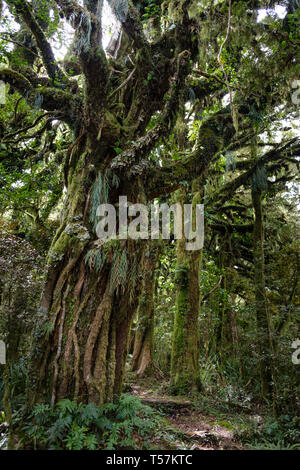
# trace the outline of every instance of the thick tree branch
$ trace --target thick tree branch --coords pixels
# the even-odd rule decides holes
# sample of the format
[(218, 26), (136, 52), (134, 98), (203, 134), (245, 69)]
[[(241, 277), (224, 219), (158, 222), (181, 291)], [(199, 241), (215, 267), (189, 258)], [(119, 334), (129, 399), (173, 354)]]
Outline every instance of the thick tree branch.
[(52, 111), (54, 115), (56, 112), (60, 119), (64, 120), (67, 122), (74, 124), (74, 119), (75, 111), (77, 114), (77, 119), (80, 119), (82, 106), (81, 99), (73, 95), (71, 92), (46, 86), (40, 86), (36, 87), (36, 83), (32, 83), (26, 76), (12, 69), (0, 69), (0, 79), (14, 87), (26, 100), (32, 107), (36, 105), (37, 98), (39, 98), (41, 110)]
[(149, 199), (155, 198), (163, 194), (167, 194), (176, 190), (181, 185), (183, 181), (192, 181), (206, 170), (211, 162), (215, 159), (224, 145), (224, 141), (229, 142), (233, 137), (235, 132), (232, 123), (231, 115), (223, 110), (206, 121), (200, 129), (196, 147), (191, 153), (181, 160), (169, 164), (162, 167), (157, 166), (153, 168), (148, 166), (146, 175), (147, 179), (146, 186)]
[(103, 52), (101, 43), (102, 41), (102, 24), (101, 20), (102, 14), (103, 0), (94, 0), (84, 1), (84, 8), (74, 0), (54, 0), (63, 13), (67, 20), (76, 31), (77, 37), (77, 44), (75, 47), (79, 55), (82, 53), (88, 54), (89, 50), (93, 48), (100, 50)]
[(255, 162), (254, 164), (252, 160), (252, 166), (245, 172), (241, 174), (236, 178), (225, 185), (221, 189), (217, 194), (215, 194), (209, 203), (209, 205), (215, 205), (219, 207), (232, 197), (236, 190), (247, 183), (255, 172), (258, 165), (267, 165), (265, 164), (283, 160), (275, 165), (267, 167), (267, 171), (270, 173), (274, 172), (287, 163), (284, 158), (286, 154), (300, 156), (300, 146), (298, 142), (299, 138), (295, 138), (290, 141), (276, 150), (272, 150), (268, 152), (260, 158)]
[(6, 83), (12, 85), (15, 89), (19, 91), (22, 96), (26, 96), (26, 95), (33, 87), (30, 81), (22, 74), (14, 70), (10, 69), (0, 69), (0, 79)]
[[(190, 66), (189, 60), (190, 56), (189, 51), (185, 51), (178, 55), (177, 70), (175, 75), (172, 80), (171, 90), (170, 88), (169, 96), (164, 109), (159, 119), (159, 123), (144, 136), (139, 139), (117, 157), (114, 158), (111, 164), (111, 168), (115, 170), (121, 170), (127, 168), (132, 175), (140, 173), (144, 166), (142, 161), (144, 157), (148, 155), (162, 137), (166, 136), (174, 126), (179, 105), (181, 100), (186, 78), (189, 72)], [(142, 168), (138, 167), (140, 162), (142, 162)]]
[(8, 0), (9, 4), (14, 6), (17, 14), (21, 16), (29, 29), (32, 33), (36, 41), (38, 47), (41, 53), (45, 67), (49, 76), (53, 81), (57, 85), (62, 82), (64, 83), (68, 80), (64, 74), (57, 64), (51, 47), (45, 36), (44, 32), (36, 20), (31, 7), (25, 0)]
[(101, 20), (103, 0), (92, 0), (84, 2), (87, 8), (83, 7), (73, 0), (55, 0), (65, 17), (76, 31), (75, 35), (74, 52), (78, 55), (81, 68), (86, 78), (86, 101), (93, 115), (100, 116), (105, 98), (105, 91), (108, 79), (108, 67), (107, 60), (102, 45), (102, 29)]
[(91, 25), (97, 28), (101, 27), (101, 21), (97, 18), (98, 17), (86, 8), (82, 6), (74, 0), (54, 0), (58, 6), (63, 12), (65, 17), (74, 29), (84, 29), (88, 27), (87, 21), (90, 21)]

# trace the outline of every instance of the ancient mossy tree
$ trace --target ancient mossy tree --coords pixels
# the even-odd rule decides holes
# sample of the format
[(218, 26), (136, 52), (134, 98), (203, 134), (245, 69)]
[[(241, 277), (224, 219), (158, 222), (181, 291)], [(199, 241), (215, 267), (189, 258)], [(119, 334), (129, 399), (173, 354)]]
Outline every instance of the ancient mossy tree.
[[(1, 79), (9, 83), (34, 106), (39, 95), (41, 107), (69, 124), (74, 133), (74, 140), (65, 157), (65, 182), (67, 190), (61, 225), (53, 240), (48, 257), (49, 270), (39, 313), (32, 356), (28, 402), (44, 399), (54, 402), (61, 397), (74, 397), (82, 401), (105, 402), (121, 391), (130, 324), (139, 296), (140, 280), (139, 269), (142, 265), (146, 242), (118, 241), (101, 246), (94, 232), (97, 223), (96, 210), (100, 202), (118, 203), (118, 195), (126, 195), (131, 202), (151, 200), (157, 187), (152, 178), (165, 175), (165, 186), (160, 185), (158, 192), (163, 192), (169, 184), (176, 186), (195, 163), (195, 154), (177, 178), (149, 163), (147, 156), (172, 127), (182, 97), (186, 79), (197, 56), (197, 48), (191, 30), (193, 25), (186, 12), (175, 31), (166, 34), (160, 42), (150, 44), (145, 37), (140, 17), (131, 2), (110, 3), (125, 32), (122, 46), (125, 51), (119, 59), (107, 58), (101, 44), (102, 31), (101, 20), (102, 1), (86, 3), (84, 7), (74, 2), (58, 1), (57, 9), (73, 27), (75, 32), (74, 50), (84, 79), (84, 88), (80, 88), (77, 81), (68, 77), (56, 62), (49, 42), (47, 29), (41, 26), (35, 8), (24, 1), (10, 2), (8, 4), (11, 11), (32, 35), (48, 77), (40, 76), (26, 63), (11, 59), (11, 68), (1, 69)], [(162, 113), (154, 127), (147, 131), (150, 120), (156, 112)], [(125, 55), (135, 53), (134, 63), (124, 61)], [(123, 79), (128, 73), (132, 76), (130, 83)], [(191, 34), (182, 34), (183, 29)]]
[[(102, 0), (84, 0), (83, 5), (73, 0), (54, 0), (47, 7), (41, 2), (28, 3), (24, 0), (7, 0), (8, 9), (32, 41), (26, 48), (27, 53), (20, 55), (21, 47), (7, 54), (9, 65), (0, 69), (0, 79), (8, 83), (33, 107), (39, 106), (57, 120), (67, 123), (73, 133), (73, 141), (64, 156), (65, 185), (67, 189), (60, 225), (49, 250), (47, 279), (38, 315), (31, 360), (30, 383), (27, 402), (30, 406), (40, 400), (55, 402), (64, 397), (100, 404), (111, 399), (121, 392), (131, 320), (136, 307), (141, 287), (140, 269), (144, 263), (147, 240), (114, 240), (103, 245), (94, 233), (98, 222), (97, 209), (100, 203), (118, 204), (120, 195), (126, 196), (130, 202), (147, 202), (158, 196), (174, 191), (185, 181), (189, 181), (202, 174), (211, 162), (217, 161), (223, 148), (238, 139), (237, 110), (249, 119), (250, 112), (258, 99), (251, 96), (245, 99), (245, 90), (238, 88), (232, 107), (222, 105), (222, 99), (228, 91), (228, 76), (225, 81), (201, 69), (208, 69), (220, 75), (220, 63), (227, 61), (234, 78), (239, 74), (241, 81), (251, 76), (249, 89), (258, 88), (264, 97), (267, 79), (255, 87), (257, 18), (256, 10), (266, 2), (232, 2), (231, 17), (226, 1), (211, 5), (193, 0), (156, 2), (155, 21), (149, 21), (146, 8), (148, 2), (108, 0), (113, 13), (119, 21), (122, 32), (106, 54), (102, 46)], [(175, 124), (178, 111), (188, 100), (206, 101), (210, 96), (217, 100), (218, 106), (202, 121), (193, 149), (174, 160), (170, 157), (161, 161), (157, 150), (169, 136)], [(45, 20), (51, 9), (63, 19), (60, 29), (68, 22), (74, 30), (74, 39), (64, 67), (57, 62), (51, 46), (51, 39), (58, 27)], [(237, 29), (241, 19), (234, 14), (242, 15), (247, 23), (246, 33), (241, 39), (239, 30), (234, 36), (227, 52), (218, 46), (217, 35), (225, 36), (229, 16)], [(284, 52), (274, 57), (266, 54), (264, 59), (273, 78), (287, 58)], [(276, 106), (283, 98), (283, 91), (274, 81), (270, 102), (264, 105)], [(148, 37), (141, 17), (155, 26), (157, 33)], [(246, 119), (241, 126), (242, 135), (246, 135), (248, 125)], [(242, 47), (253, 48), (245, 60)], [(247, 4), (247, 9), (240, 9), (240, 3)], [(275, 41), (272, 29), (269, 37)], [(278, 32), (285, 26), (279, 23)]]
[[(174, 394), (182, 394), (200, 390), (200, 384), (198, 380), (199, 354), (199, 339), (200, 337), (198, 324), (200, 301), (200, 290), (199, 279), (202, 250), (202, 245), (195, 250), (191, 251), (186, 251), (186, 238), (177, 241), (177, 259), (176, 274), (177, 294), (173, 338), (171, 361), (171, 389)], [(194, 214), (193, 216), (194, 224), (196, 220), (195, 208), (197, 204), (201, 204), (203, 192), (202, 179), (193, 181), (192, 190), (192, 206)], [(188, 200), (185, 191), (178, 190), (178, 200), (182, 208)], [(196, 228), (199, 230), (204, 230), (204, 226)]]

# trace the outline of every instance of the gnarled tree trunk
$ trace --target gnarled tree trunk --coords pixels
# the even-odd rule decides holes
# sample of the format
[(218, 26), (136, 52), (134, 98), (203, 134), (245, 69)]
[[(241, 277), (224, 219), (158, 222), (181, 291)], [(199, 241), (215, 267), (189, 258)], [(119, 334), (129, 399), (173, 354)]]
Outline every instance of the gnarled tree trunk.
[(105, 243), (97, 238), (93, 234), (97, 219), (96, 210), (99, 203), (109, 202), (116, 204), (120, 190), (122, 195), (127, 194), (129, 201), (134, 195), (139, 197), (140, 191), (133, 183), (130, 187), (130, 191), (108, 172), (104, 171), (95, 175), (93, 161), (98, 152), (91, 153), (79, 145), (80, 154), (75, 170), (69, 170), (68, 178), (69, 184), (62, 224), (51, 246), (48, 257), (49, 271), (40, 309), (40, 320), (35, 332), (35, 345), (32, 355), (30, 382), (29, 404), (41, 400), (50, 400), (54, 404), (57, 400), (68, 397), (84, 402), (102, 403), (111, 400), (121, 392), (131, 321), (139, 297), (140, 279), (140, 268), (143, 264), (145, 241), (111, 240)]

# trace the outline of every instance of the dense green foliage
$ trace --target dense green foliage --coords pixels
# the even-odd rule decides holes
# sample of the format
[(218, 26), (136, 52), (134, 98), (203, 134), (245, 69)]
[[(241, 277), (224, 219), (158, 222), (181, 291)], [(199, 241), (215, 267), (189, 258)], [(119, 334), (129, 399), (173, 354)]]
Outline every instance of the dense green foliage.
[(138, 398), (128, 395), (121, 395), (117, 403), (109, 403), (99, 407), (91, 403), (87, 405), (78, 404), (67, 399), (57, 402), (55, 410), (48, 405), (36, 405), (28, 419), (28, 423), (23, 427), (25, 447), (27, 440), (34, 443), (34, 447), (41, 449), (93, 450), (102, 449), (107, 450), (122, 449), (147, 448), (147, 440), (159, 426), (159, 415), (150, 408), (141, 404)]
[[(299, 177), (300, 159), (299, 95), (300, 0), (139, 0), (77, 1), (55, 0), (6, 0), (0, 4), (0, 339), (7, 344), (7, 364), (0, 366), (0, 447), (2, 433), (8, 448), (79, 450), (114, 449), (138, 449), (155, 446), (153, 439), (168, 448), (192, 448), (183, 432), (168, 424), (179, 412), (163, 417), (130, 394), (123, 395), (124, 385), (133, 393), (146, 384), (159, 401), (161, 394), (176, 408), (170, 394), (190, 399), (193, 413), (201, 411), (232, 433), (232, 444), (253, 448), (292, 449), (299, 448), (300, 365), (292, 361), (293, 346), (299, 337), (300, 311)], [(118, 208), (120, 194), (133, 203), (205, 204), (205, 239), (203, 248), (191, 253), (184, 249), (184, 240), (112, 240), (105, 242), (97, 238), (98, 206), (107, 202)], [(200, 443), (217, 445), (213, 435)]]

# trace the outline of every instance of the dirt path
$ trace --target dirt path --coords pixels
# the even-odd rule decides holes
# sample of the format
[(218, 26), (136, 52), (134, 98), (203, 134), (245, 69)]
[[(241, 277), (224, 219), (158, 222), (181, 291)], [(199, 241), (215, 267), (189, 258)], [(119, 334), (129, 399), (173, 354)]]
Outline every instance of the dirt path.
[[(131, 394), (139, 397), (143, 403), (162, 411), (166, 420), (166, 429), (174, 430), (176, 438), (173, 444), (175, 448), (194, 450), (218, 450), (233, 449), (240, 450), (244, 447), (236, 441), (234, 435), (234, 431), (216, 423), (216, 417), (205, 415), (193, 407), (191, 401), (184, 399), (176, 398), (163, 395), (155, 395), (149, 390), (141, 385), (135, 385), (131, 384)], [(153, 443), (158, 445), (158, 441), (154, 438)]]

